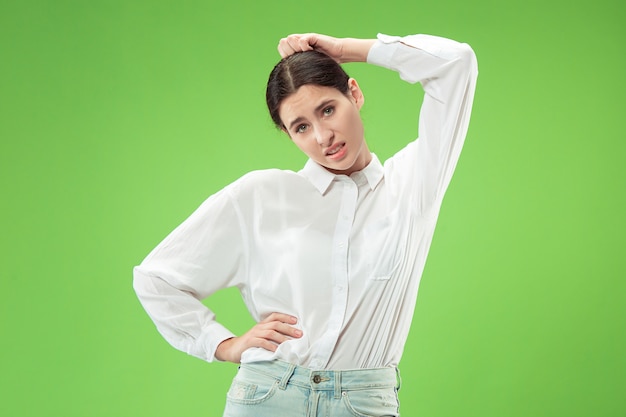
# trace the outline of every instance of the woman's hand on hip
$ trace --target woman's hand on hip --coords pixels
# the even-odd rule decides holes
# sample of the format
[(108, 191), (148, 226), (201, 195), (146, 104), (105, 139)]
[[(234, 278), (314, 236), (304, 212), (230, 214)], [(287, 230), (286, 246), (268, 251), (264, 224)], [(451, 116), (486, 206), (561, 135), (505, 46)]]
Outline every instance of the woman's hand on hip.
[(305, 34), (293, 34), (281, 39), (278, 46), (278, 50), (282, 58), (284, 58), (298, 52), (314, 50), (325, 53), (339, 63), (352, 62), (365, 62), (370, 49), (376, 40), (372, 39), (338, 38), (315, 33), (309, 33)]
[(245, 350), (255, 347), (262, 348), (274, 352), (281, 343), (294, 338), (298, 338), (302, 336), (302, 331), (293, 327), (297, 322), (297, 318), (287, 314), (279, 313), (272, 313), (265, 319), (254, 326), (242, 336), (227, 339), (218, 345), (214, 356), (219, 360), (240, 363), (242, 354)]

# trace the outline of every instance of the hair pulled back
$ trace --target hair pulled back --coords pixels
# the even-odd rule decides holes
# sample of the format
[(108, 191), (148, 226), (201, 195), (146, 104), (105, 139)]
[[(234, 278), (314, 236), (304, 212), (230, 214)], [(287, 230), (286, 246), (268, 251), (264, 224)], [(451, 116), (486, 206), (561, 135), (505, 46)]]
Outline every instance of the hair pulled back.
[(318, 51), (305, 51), (295, 53), (282, 59), (274, 68), (270, 74), (266, 91), (266, 102), (272, 119), (277, 127), (284, 129), (284, 125), (279, 116), (279, 108), (283, 100), (295, 92), (303, 85), (314, 85), (335, 88), (345, 95), (349, 94), (348, 75), (338, 63), (327, 55)]

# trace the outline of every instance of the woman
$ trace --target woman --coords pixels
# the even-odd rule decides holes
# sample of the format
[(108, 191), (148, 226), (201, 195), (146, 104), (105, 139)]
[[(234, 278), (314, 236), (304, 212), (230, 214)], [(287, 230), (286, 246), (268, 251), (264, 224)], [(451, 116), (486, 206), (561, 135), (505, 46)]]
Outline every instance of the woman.
[[(410, 325), (420, 280), (444, 192), (451, 178), (467, 131), (477, 75), (476, 59), (469, 45), (423, 34), (398, 38), (379, 34), (378, 39), (340, 39), (317, 34), (293, 35), (281, 40), (278, 49), (283, 58), (271, 73), (267, 89), (267, 103), (273, 120), (310, 159), (300, 172), (269, 170), (252, 172), (213, 195), (153, 251), (135, 270), (134, 286), (142, 303), (164, 337), (177, 348), (208, 361), (218, 360), (242, 363), (228, 394), (225, 416), (399, 416), (396, 372)], [(422, 83), (425, 93), (419, 121), (419, 137), (382, 165), (366, 144), (359, 112), (365, 99), (357, 82), (345, 74), (338, 62), (366, 62), (398, 71), (405, 81)], [(214, 314), (199, 301), (220, 289), (237, 285), (256, 325), (242, 336), (236, 336), (216, 321)]]

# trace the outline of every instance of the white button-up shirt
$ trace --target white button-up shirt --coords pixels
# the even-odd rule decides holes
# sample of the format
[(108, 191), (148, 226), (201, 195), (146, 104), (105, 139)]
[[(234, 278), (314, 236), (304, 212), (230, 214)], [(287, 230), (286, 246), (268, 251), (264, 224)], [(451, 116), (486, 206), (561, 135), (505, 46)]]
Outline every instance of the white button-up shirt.
[(255, 347), (243, 352), (242, 363), (278, 359), (315, 369), (354, 369), (398, 366), (409, 330), (420, 281), (444, 193), (453, 173), (468, 127), (477, 74), (477, 65), (473, 51), (468, 45), (429, 35), (415, 35), (402, 38), (380, 35), (368, 55), (368, 62), (397, 71), (405, 81), (422, 83), (425, 93), (419, 123), (419, 139), (412, 142), (382, 165), (375, 156), (366, 168), (349, 176), (333, 174), (309, 159), (302, 171), (266, 170), (251, 172), (209, 198), (134, 269), (134, 287), (143, 305), (164, 337), (176, 348), (211, 362), (218, 345), (233, 334), (216, 321), (216, 316), (199, 301), (224, 287), (238, 287), (253, 319), (260, 321), (273, 312), (287, 313), (297, 317), (304, 336), (281, 343), (276, 353)]

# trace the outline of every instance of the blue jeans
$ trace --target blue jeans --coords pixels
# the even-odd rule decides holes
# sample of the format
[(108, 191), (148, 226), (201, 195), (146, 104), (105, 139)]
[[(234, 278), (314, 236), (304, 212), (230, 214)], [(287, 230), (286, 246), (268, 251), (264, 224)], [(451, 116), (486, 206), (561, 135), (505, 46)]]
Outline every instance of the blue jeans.
[(280, 361), (273, 361), (245, 364), (241, 365), (228, 393), (224, 417), (344, 417), (395, 417), (399, 416), (399, 405), (397, 393), (400, 387), (398, 371), (393, 368), (367, 369), (344, 371), (317, 371)]

